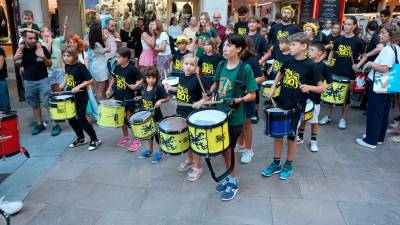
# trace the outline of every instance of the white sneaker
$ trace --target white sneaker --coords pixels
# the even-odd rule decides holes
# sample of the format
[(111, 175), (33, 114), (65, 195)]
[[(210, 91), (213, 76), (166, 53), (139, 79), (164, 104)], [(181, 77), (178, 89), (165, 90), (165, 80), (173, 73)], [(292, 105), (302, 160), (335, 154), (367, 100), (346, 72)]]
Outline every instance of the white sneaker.
[(318, 150), (319, 150), (317, 145), (317, 141), (313, 140), (311, 140), (310, 145), (310, 151), (313, 152), (318, 152)]
[(0, 200), (0, 209), (4, 210), (3, 211), (9, 215), (12, 215), (18, 212), (22, 209), (23, 205), (23, 203), (21, 202), (11, 202), (3, 201), (4, 197), (3, 196)]
[[(368, 136), (365, 134), (364, 134), (362, 135), (362, 139), (364, 139)], [(382, 142), (377, 142), (378, 145), (382, 145), (384, 143)]]
[(399, 128), (400, 127), (400, 123), (396, 121), (397, 122), (392, 122), (389, 126), (392, 128)]
[(241, 159), (241, 163), (247, 164), (247, 163), (251, 162), (253, 155), (254, 157), (254, 152), (251, 150), (245, 149), (242, 155)]
[(243, 153), (245, 151), (245, 147), (243, 146), (238, 145), (240, 144), (236, 144), (235, 148), (235, 152)]
[(364, 147), (371, 148), (371, 149), (375, 149), (376, 147), (375, 145), (371, 145), (363, 141), (363, 139), (359, 138), (357, 140), (356, 138), (356, 143)]
[(300, 138), (299, 136), (296, 136), (296, 140), (297, 144), (303, 144), (304, 142), (304, 138)]
[(328, 116), (324, 116), (319, 122), (320, 125), (325, 125), (331, 122), (330, 118)]
[(346, 129), (347, 128), (346, 123), (346, 122), (342, 117), (339, 122), (338, 127), (340, 129)]

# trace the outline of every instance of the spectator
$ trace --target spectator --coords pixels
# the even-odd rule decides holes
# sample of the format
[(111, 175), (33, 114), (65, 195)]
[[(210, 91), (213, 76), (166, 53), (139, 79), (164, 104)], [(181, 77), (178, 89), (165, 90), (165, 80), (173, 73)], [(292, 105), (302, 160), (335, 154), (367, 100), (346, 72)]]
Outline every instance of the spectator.
[(137, 27), (133, 29), (132, 34), (134, 50), (135, 50), (135, 58), (139, 58), (142, 52), (143, 48), (141, 42), (141, 37), (144, 30), (144, 19), (142, 18), (138, 18), (137, 25)]
[(182, 34), (182, 30), (179, 24), (178, 25), (178, 20), (174, 17), (172, 17), (170, 23), (170, 25), (168, 29), (168, 33), (172, 38), (174, 41), (175, 42), (178, 36)]
[(189, 27), (185, 28), (183, 34), (188, 40), (189, 41), (189, 45), (187, 47), (190, 52), (194, 53), (195, 51), (195, 44), (194, 40), (196, 39), (197, 25), (197, 21), (196, 17), (193, 16), (190, 18)]
[(108, 35), (108, 41), (110, 45), (111, 51), (106, 53), (106, 60), (107, 60), (116, 56), (117, 46), (117, 39), (119, 39), (119, 35), (116, 32), (116, 24), (114, 20), (114, 19), (111, 18), (107, 20), (107, 26), (106, 28), (109, 34)]
[[(48, 100), (51, 90), (50, 80), (48, 77), (47, 67), (51, 67), (52, 63), (50, 54), (46, 48), (38, 49), (36, 47), (37, 40), (36, 39), (36, 34), (32, 31), (24, 31), (22, 34), (25, 46), (22, 51), (19, 47), (14, 57), (14, 60), (22, 59), (23, 74), (21, 74), (24, 80), (25, 93), (28, 104), (32, 107), (34, 116), (36, 123), (32, 130), (32, 135), (37, 135), (46, 128), (43, 123), (40, 104), (47, 108)], [(43, 59), (38, 61), (37, 57)]]
[(277, 12), (275, 15), (275, 19), (274, 20), (271, 24), (271, 27), (277, 24), (283, 23), (282, 22), (282, 16), (281, 12)]
[(110, 7), (108, 5), (104, 4), (102, 5), (101, 6), (101, 11), (100, 18), (101, 24), (103, 28), (107, 27), (107, 24), (108, 20), (112, 18), (112, 17), (110, 13)]
[(213, 15), (213, 21), (211, 25), (215, 28), (217, 32), (220, 39), (221, 40), (223, 40), (225, 36), (225, 28), (221, 23), (221, 17), (222, 19), (220, 12), (214, 12)]
[(381, 11), (380, 12), (380, 21), (381, 23), (379, 27), (379, 30), (383, 28), (386, 24), (387, 25), (391, 23), (391, 17), (390, 19), (391, 13), (389, 9), (385, 9)]
[(324, 28), (321, 32), (326, 36), (329, 36), (331, 33), (332, 21), (328, 19), (329, 20), (326, 20), (324, 24)]
[(165, 78), (166, 78), (170, 68), (171, 64), (172, 58), (168, 34), (163, 30), (163, 26), (160, 20), (156, 20), (153, 27), (154, 32), (156, 40), (155, 43), (155, 47), (154, 49), (157, 54), (157, 68), (160, 74)]
[(243, 6), (241, 6), (238, 10), (239, 17), (239, 21), (235, 24), (235, 33), (239, 33), (238, 34), (243, 36), (247, 35), (249, 31), (248, 24), (248, 8)]
[(6, 57), (4, 49), (0, 47), (0, 111), (9, 111), (11, 110), (10, 103), (8, 88), (7, 82), (6, 79), (8, 76), (7, 70)]
[(211, 38), (213, 38), (217, 40), (217, 42), (218, 46), (221, 41), (220, 40), (217, 32), (212, 26), (211, 28), (210, 18), (207, 12), (202, 12), (200, 15), (200, 19), (199, 17), (200, 22), (197, 29), (196, 36), (196, 42), (197, 46), (196, 53), (196, 57), (200, 58), (203, 54), (202, 43), (199, 42), (201, 42)]
[[(120, 30), (120, 38), (123, 44), (124, 42), (126, 46), (131, 52), (132, 53), (134, 53), (134, 48), (135, 48), (133, 40), (133, 35), (131, 27), (131, 23), (127, 20), (126, 19), (123, 23), (123, 29)], [(135, 55), (133, 54), (132, 54), (133, 56)]]
[(141, 45), (143, 46), (143, 50), (140, 56), (139, 61), (139, 65), (141, 68), (148, 67), (152, 67), (156, 65), (156, 54), (154, 50), (155, 42), (156, 41), (152, 38), (154, 37), (154, 32), (153, 27), (155, 26), (155, 22), (154, 21), (147, 25), (144, 29), (144, 31), (141, 36)]

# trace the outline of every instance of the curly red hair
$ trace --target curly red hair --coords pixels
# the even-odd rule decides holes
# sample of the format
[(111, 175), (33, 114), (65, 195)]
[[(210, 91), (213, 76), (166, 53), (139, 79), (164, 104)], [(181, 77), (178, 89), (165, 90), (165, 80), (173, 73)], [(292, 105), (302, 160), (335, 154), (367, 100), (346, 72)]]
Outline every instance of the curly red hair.
[(67, 42), (68, 44), (71, 39), (72, 41), (77, 43), (77, 50), (80, 54), (81, 53), (83, 52), (85, 48), (84, 47), (84, 43), (82, 39), (76, 34), (71, 35), (68, 39)]

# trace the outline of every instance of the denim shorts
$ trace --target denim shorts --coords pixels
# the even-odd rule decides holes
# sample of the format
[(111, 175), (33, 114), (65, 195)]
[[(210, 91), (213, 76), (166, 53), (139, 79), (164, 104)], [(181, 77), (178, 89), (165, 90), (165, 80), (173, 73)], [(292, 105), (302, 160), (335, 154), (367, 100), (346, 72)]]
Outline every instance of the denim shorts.
[(48, 76), (50, 79), (50, 83), (51, 85), (60, 84), (64, 81), (64, 75), (61, 68), (58, 68), (54, 69), (48, 69)]
[(45, 78), (37, 81), (32, 81), (24, 80), (25, 95), (28, 105), (29, 105), (34, 108), (39, 107), (41, 103), (43, 107), (47, 107), (48, 105), (48, 98), (50, 97), (51, 91), (51, 87), (50, 80), (49, 78)]

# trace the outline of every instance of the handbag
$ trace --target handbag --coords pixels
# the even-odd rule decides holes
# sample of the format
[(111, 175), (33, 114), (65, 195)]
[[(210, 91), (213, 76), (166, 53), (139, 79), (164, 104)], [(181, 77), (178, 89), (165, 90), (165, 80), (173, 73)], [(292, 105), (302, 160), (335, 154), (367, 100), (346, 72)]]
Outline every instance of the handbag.
[(393, 50), (395, 54), (395, 63), (387, 73), (380, 73), (376, 74), (375, 70), (374, 72), (373, 81), (373, 90), (375, 93), (382, 94), (400, 93), (400, 64), (399, 64), (397, 52), (396, 47), (392, 46), (390, 46)]

